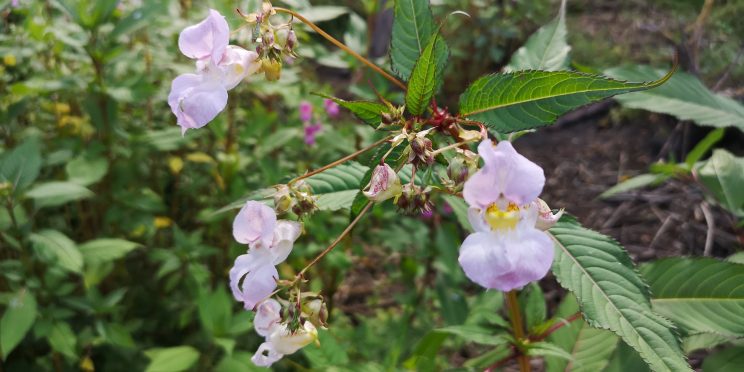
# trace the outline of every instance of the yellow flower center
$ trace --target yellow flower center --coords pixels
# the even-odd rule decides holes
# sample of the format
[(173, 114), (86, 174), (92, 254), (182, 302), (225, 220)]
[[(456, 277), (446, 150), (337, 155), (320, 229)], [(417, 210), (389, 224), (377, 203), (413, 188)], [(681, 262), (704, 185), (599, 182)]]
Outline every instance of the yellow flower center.
[(519, 207), (513, 203), (509, 203), (505, 210), (501, 210), (499, 206), (495, 204), (490, 205), (487, 209), (485, 215), (486, 221), (493, 230), (502, 231), (516, 228), (519, 218)]

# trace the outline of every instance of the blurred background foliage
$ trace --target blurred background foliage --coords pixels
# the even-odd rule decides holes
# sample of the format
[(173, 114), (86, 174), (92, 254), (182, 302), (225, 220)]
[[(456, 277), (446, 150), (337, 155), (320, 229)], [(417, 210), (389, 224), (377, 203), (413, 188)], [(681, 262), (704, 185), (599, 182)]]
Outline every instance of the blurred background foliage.
[[(233, 242), (230, 228), (235, 211), (222, 208), (251, 193), (327, 163), (377, 139), (371, 129), (348, 116), (333, 119), (322, 115), (321, 99), (310, 92), (374, 99), (376, 90), (391, 99), (401, 98), (390, 86), (304, 28), (298, 26), (301, 58), (284, 70), (280, 82), (248, 81), (232, 91), (228, 108), (207, 127), (182, 136), (165, 101), (172, 78), (193, 68), (177, 49), (178, 32), (203, 18), (209, 6), (221, 11), (235, 30), (241, 23), (234, 9), (255, 10), (258, 1), (18, 0), (0, 2), (0, 136), (0, 171), (8, 181), (0, 185), (0, 307), (4, 308), (0, 332), (3, 371), (251, 370), (250, 357), (261, 340), (252, 330), (251, 313), (243, 310), (227, 291), (227, 273), (235, 257), (247, 249)], [(334, 368), (344, 370), (439, 369), (445, 366), (484, 367), (501, 357), (503, 350), (471, 343), (473, 335), (448, 338), (430, 329), (462, 324), (486, 331), (507, 327), (498, 313), (500, 293), (484, 292), (466, 280), (455, 260), (463, 232), (450, 206), (436, 199), (436, 213), (430, 219), (417, 216), (401, 219), (391, 205), (379, 206), (340, 247), (310, 271), (311, 285), (330, 301), (331, 329), (320, 333), (322, 348), (308, 347), (277, 365), (277, 369)], [(678, 50), (683, 66), (716, 90), (743, 96), (744, 66), (741, 61), (744, 3), (724, 0), (714, 8), (705, 27), (705, 38), (690, 49), (691, 28), (704, 1), (606, 1), (570, 0), (567, 17), (574, 68), (593, 71), (628, 62), (668, 66), (672, 50)], [(444, 32), (453, 54), (442, 94), (453, 109), (461, 90), (479, 75), (501, 69), (532, 32), (555, 17), (556, 1), (431, 0), (435, 18), (447, 19)], [(276, 3), (298, 10), (356, 50), (385, 65), (392, 18), (389, 1), (321, 1), (289, 0)], [(306, 231), (279, 272), (289, 277), (338, 235), (349, 220), (346, 213), (320, 211), (305, 223)], [(305, 145), (297, 108), (303, 98), (312, 102), (324, 127), (315, 146)], [(248, 45), (249, 33), (244, 29), (233, 35), (238, 44)], [(640, 38), (626, 30), (648, 30)], [(457, 10), (467, 11), (470, 17), (450, 13)]]

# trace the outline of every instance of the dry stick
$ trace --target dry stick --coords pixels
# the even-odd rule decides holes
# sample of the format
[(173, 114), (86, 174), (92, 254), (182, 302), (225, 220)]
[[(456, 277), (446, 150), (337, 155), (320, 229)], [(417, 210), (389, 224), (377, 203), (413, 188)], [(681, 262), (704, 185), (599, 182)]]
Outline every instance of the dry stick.
[(322, 167), (297, 177), (289, 181), (288, 186), (300, 180), (307, 178), (348, 161), (353, 159), (365, 152), (370, 150), (387, 141), (393, 137), (389, 136), (353, 153), (335, 161)]
[(289, 9), (278, 7), (273, 7), (276, 12), (289, 14), (301, 21), (332, 43), (375, 71), (380, 74), (385, 78), (405, 91), (407, 89), (406, 85), (395, 78), (367, 59), (357, 53), (338, 40), (334, 38), (312, 22), (300, 14)]
[[(518, 342), (525, 339), (522, 319), (517, 297), (516, 290), (511, 290), (506, 295), (506, 300), (510, 315), (514, 336)], [(530, 372), (531, 367), (528, 356), (524, 354), (522, 350), (517, 350), (517, 360), (518, 360), (521, 372)]]

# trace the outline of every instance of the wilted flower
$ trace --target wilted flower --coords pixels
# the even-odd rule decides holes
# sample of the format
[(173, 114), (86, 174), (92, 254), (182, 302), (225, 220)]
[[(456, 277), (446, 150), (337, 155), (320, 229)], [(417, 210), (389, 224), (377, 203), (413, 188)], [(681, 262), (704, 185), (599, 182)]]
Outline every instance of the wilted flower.
[(317, 330), (311, 322), (305, 321), (297, 330), (293, 331), (289, 330), (286, 324), (282, 324), (281, 313), (281, 305), (275, 300), (269, 299), (258, 305), (256, 315), (254, 319), (254, 328), (258, 334), (265, 337), (265, 342), (261, 344), (251, 360), (257, 366), (267, 367), (279, 360), (285, 355), (291, 354), (297, 351), (303, 347), (313, 342), (317, 342)]
[(334, 118), (338, 116), (340, 112), (340, 108), (338, 104), (334, 101), (330, 99), (324, 99), (323, 101), (323, 105), (326, 112), (329, 117)]
[(288, 256), (292, 249), (294, 241), (300, 236), (301, 226), (298, 222), (283, 220), (277, 220), (274, 210), (263, 204), (255, 201), (248, 201), (238, 214), (233, 224), (233, 235), (238, 242), (248, 244), (250, 248), (247, 254), (240, 255), (236, 259), (233, 267), (230, 271), (230, 286), (235, 299), (244, 302), (245, 309), (252, 309), (259, 302), (269, 296), (276, 287), (278, 273), (275, 266), (284, 261)]
[(415, 165), (431, 165), (434, 161), (434, 156), (432, 146), (432, 141), (427, 136), (430, 130), (417, 132), (414, 136), (411, 136), (410, 141), (411, 150), (408, 161), (413, 163)]
[(402, 191), (401, 181), (395, 171), (387, 164), (380, 164), (374, 170), (370, 182), (363, 191), (364, 195), (371, 200), (376, 202), (380, 202), (400, 195)]
[(537, 228), (541, 230), (546, 231), (556, 224), (563, 214), (564, 210), (562, 209), (554, 214), (546, 202), (539, 198), (533, 202), (533, 206), (538, 210), (538, 215), (536, 225)]
[(195, 60), (197, 73), (182, 74), (173, 80), (168, 98), (169, 104), (183, 133), (190, 129), (203, 127), (217, 116), (227, 104), (227, 91), (233, 88), (247, 76), (256, 72), (260, 66), (257, 60), (257, 54), (229, 44), (229, 27), (224, 17), (217, 11), (210, 9), (208, 17), (198, 24), (185, 28), (179, 36), (179, 48), (184, 55)]
[(470, 207), (468, 217), (475, 231), (461, 245), (459, 261), (466, 274), (470, 279), (484, 287), (506, 291), (520, 288), (532, 281), (538, 280), (545, 276), (551, 265), (554, 253), (553, 244), (548, 235), (536, 228), (539, 209), (534, 203), (542, 190), (545, 180), (543, 170), (536, 164), (516, 152), (511, 143), (504, 141), (494, 147), (490, 141), (486, 139), (479, 146), (478, 151), (485, 163), (484, 167), (471, 177), (465, 184), (463, 194)]

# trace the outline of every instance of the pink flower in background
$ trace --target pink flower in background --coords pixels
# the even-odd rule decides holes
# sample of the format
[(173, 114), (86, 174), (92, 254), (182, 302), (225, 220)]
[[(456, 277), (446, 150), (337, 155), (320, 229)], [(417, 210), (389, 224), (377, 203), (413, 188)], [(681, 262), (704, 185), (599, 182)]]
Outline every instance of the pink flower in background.
[(322, 124), (318, 122), (314, 124), (306, 125), (304, 127), (304, 140), (306, 145), (311, 146), (315, 145), (316, 141), (316, 134), (322, 130)]
[(312, 119), (313, 107), (311, 103), (307, 101), (302, 101), (299, 106), (299, 111), (300, 119), (304, 122), (310, 122)]
[(12, 0), (10, 5), (14, 8), (18, 8), (20, 5), (20, 0)]
[(246, 77), (256, 72), (260, 66), (256, 53), (229, 44), (229, 27), (225, 19), (219, 12), (210, 9), (208, 17), (198, 24), (188, 27), (181, 32), (178, 42), (179, 48), (184, 55), (196, 60), (196, 73), (182, 74), (173, 80), (168, 98), (169, 105), (177, 118), (177, 123), (182, 129), (182, 135), (189, 129), (201, 128), (215, 118), (226, 107), (228, 95), (227, 91), (233, 88)]
[(511, 143), (504, 141), (495, 146), (487, 138), (478, 147), (479, 154), (484, 160), (485, 165), (464, 184), (464, 198), (469, 205), (468, 218), (475, 232), (466, 238), (460, 249), (459, 261), (468, 278), (486, 288), (507, 291), (520, 288), (529, 283), (543, 278), (551, 266), (554, 252), (553, 243), (546, 233), (536, 228), (539, 210), (535, 203), (545, 183), (544, 171), (536, 164), (516, 152)]
[(269, 299), (260, 303), (257, 307), (256, 315), (254, 319), (254, 328), (258, 334), (265, 337), (265, 342), (261, 344), (251, 360), (257, 366), (267, 367), (278, 361), (285, 355), (292, 354), (307, 345), (317, 340), (318, 337), (317, 330), (311, 322), (305, 321), (296, 332), (290, 332), (286, 325), (281, 323), (281, 305), (275, 300)]
[(330, 99), (324, 99), (323, 104), (325, 110), (329, 117), (334, 118), (338, 116), (340, 112), (340, 108), (338, 104), (332, 100)]
[(238, 214), (233, 224), (233, 235), (238, 242), (250, 245), (247, 253), (237, 257), (234, 264), (229, 273), (231, 290), (235, 299), (243, 302), (246, 309), (253, 309), (257, 303), (267, 298), (275, 290), (278, 273), (275, 266), (286, 260), (292, 249), (294, 241), (299, 237), (302, 228), (298, 222), (283, 220), (277, 220), (274, 210), (260, 202), (248, 201)]

